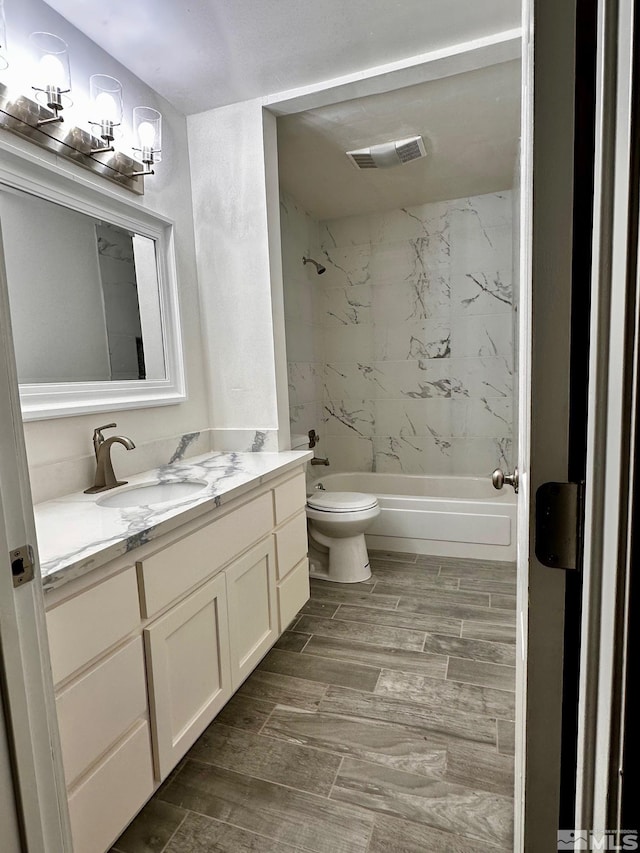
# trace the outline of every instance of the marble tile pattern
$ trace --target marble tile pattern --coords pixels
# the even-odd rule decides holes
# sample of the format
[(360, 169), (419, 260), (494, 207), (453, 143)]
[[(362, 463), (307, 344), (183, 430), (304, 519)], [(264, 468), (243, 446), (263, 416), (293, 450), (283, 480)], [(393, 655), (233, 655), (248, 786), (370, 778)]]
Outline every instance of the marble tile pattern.
[(35, 505), (34, 510), (43, 587), (46, 592), (174, 529), (194, 518), (216, 509), (232, 499), (280, 474), (299, 466), (311, 456), (311, 452), (214, 452), (187, 459), (183, 456), (189, 444), (188, 437), (184, 435), (165, 465), (130, 478), (127, 485), (119, 488), (128, 489), (140, 484), (177, 482), (193, 480), (202, 482), (202, 489), (186, 498), (174, 501), (121, 508), (101, 507), (97, 501), (114, 492), (89, 495), (79, 492)]
[[(512, 192), (504, 192), (319, 223), (320, 260), (328, 270), (309, 287), (300, 285), (302, 271), (293, 272), (303, 233), (312, 246), (313, 220), (297, 209), (297, 242), (288, 231), (292, 218), (283, 218), (283, 250), (286, 321), (292, 432), (318, 418), (326, 438), (322, 451), (330, 456), (332, 469), (476, 476), (488, 475), (497, 465), (512, 467), (513, 337)], [(286, 200), (292, 211), (296, 203)]]
[[(515, 565), (372, 552), (372, 580), (347, 586), (313, 580), (311, 598), (273, 649), (211, 724), (165, 783), (115, 844), (111, 853), (250, 853), (475, 853), (513, 850), (515, 609), (506, 623), (503, 609), (493, 608), (492, 590), (496, 583), (504, 596), (515, 591)], [(424, 600), (440, 594), (438, 616), (424, 616), (405, 605), (411, 600), (402, 593), (411, 585)], [(468, 622), (489, 627), (495, 609), (497, 638), (472, 640), (464, 630)], [(380, 585), (398, 590), (398, 595), (377, 594)]]

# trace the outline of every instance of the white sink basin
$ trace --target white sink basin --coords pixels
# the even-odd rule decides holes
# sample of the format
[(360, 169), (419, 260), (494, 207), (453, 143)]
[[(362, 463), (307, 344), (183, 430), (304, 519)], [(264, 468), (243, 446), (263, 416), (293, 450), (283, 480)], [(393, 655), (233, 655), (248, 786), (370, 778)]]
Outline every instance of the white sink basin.
[(123, 508), (178, 501), (194, 495), (206, 487), (207, 483), (203, 481), (189, 480), (190, 481), (151, 483), (144, 483), (128, 489), (118, 489), (96, 501), (99, 506), (114, 508)]

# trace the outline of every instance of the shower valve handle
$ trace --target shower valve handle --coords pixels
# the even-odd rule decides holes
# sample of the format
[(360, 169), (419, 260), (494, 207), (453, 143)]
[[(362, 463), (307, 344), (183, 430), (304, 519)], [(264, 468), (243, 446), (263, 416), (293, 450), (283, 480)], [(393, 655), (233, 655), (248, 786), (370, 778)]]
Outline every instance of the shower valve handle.
[(500, 491), (506, 483), (514, 488), (515, 493), (518, 493), (519, 481), (519, 475), (517, 467), (516, 467), (513, 474), (506, 474), (499, 468), (495, 469), (491, 477), (494, 488)]

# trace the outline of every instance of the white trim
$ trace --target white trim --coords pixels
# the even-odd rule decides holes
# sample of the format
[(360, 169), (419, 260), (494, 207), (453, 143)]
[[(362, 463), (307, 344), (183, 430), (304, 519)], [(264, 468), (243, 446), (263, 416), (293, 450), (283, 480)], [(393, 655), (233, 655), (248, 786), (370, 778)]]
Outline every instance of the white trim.
[(90, 182), (79, 181), (59, 171), (55, 172), (46, 164), (24, 156), (22, 152), (0, 144), (0, 185), (7, 186), (133, 231), (154, 240), (156, 245), (160, 307), (166, 379), (105, 382), (51, 383), (20, 385), (23, 420), (27, 421), (65, 417), (103, 411), (114, 411), (176, 404), (186, 399), (186, 392), (174, 241), (174, 223), (168, 218), (149, 213), (146, 209)]

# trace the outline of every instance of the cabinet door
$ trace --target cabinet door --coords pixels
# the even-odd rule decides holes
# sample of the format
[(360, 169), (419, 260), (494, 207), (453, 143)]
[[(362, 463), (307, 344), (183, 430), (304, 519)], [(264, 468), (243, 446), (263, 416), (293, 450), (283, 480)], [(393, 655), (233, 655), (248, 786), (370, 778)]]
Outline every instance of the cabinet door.
[(272, 536), (268, 537), (226, 569), (230, 636), (231, 676), (234, 691), (245, 680), (278, 637), (278, 625), (276, 587), (275, 552)]
[(143, 631), (148, 662), (152, 731), (156, 771), (160, 780), (165, 778), (230, 697), (231, 693), (225, 578), (223, 572), (207, 583)]

